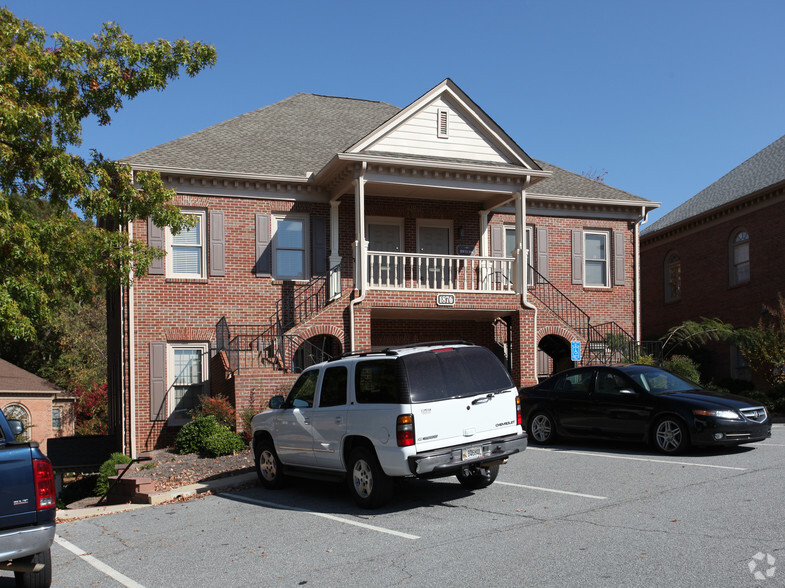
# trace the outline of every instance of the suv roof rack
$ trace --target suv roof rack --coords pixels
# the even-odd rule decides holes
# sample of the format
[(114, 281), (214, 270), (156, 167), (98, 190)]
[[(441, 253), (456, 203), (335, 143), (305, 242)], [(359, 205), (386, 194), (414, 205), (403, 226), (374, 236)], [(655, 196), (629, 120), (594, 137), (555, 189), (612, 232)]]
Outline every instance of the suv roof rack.
[(407, 344), (395, 346), (373, 348), (346, 352), (327, 361), (334, 361), (349, 357), (360, 357), (374, 354), (391, 356), (396, 355), (396, 351), (405, 349), (409, 349), (419, 347), (427, 347), (451, 345), (474, 345), (471, 342), (463, 340), (438, 340), (432, 341)]

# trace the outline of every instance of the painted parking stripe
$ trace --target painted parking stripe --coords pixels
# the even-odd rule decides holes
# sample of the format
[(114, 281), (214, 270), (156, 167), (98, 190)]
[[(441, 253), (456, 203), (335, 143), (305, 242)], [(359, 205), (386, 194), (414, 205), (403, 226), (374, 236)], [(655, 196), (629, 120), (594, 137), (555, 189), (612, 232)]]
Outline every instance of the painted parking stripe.
[(64, 539), (58, 535), (55, 535), (55, 542), (85, 561), (103, 573), (112, 578), (124, 586), (131, 588), (144, 588), (143, 586), (107, 565), (75, 545)]
[(377, 526), (364, 523), (347, 518), (329, 514), (302, 509), (288, 505), (260, 500), (234, 494), (222, 494), (225, 496), (230, 496), (234, 499), (239, 501), (258, 505), (271, 508), (289, 510), (311, 515), (339, 522), (345, 524), (359, 527), (378, 532), (392, 535), (406, 539), (413, 540), (421, 539), (419, 536), (409, 534)]
[(675, 461), (659, 459), (645, 458), (597, 453), (586, 452), (571, 450), (567, 450), (543, 448), (527, 447), (527, 450), (535, 450), (586, 456), (603, 458), (639, 461), (654, 463), (662, 463), (666, 464), (708, 468), (732, 470), (737, 471), (747, 471), (747, 468), (698, 463)]
[(605, 497), (562, 490), (539, 487), (506, 482), (496, 481), (497, 484), (546, 492), (564, 494), (579, 497), (601, 500), (606, 500), (609, 498)]

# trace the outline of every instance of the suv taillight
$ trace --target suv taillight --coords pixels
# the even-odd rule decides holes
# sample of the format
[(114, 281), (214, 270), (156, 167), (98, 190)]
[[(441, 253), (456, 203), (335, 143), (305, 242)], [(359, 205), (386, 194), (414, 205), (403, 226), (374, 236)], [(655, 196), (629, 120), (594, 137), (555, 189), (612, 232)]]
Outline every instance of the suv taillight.
[(414, 428), (414, 422), (413, 415), (409, 414), (397, 416), (396, 430), (397, 445), (400, 447), (411, 446), (415, 444)]
[(516, 395), (516, 415), (517, 425), (523, 426), (522, 417), (521, 404), (520, 397)]
[(56, 507), (56, 496), (53, 471), (52, 466), (48, 459), (33, 458), (33, 467), (36, 497), (36, 510), (42, 510)]

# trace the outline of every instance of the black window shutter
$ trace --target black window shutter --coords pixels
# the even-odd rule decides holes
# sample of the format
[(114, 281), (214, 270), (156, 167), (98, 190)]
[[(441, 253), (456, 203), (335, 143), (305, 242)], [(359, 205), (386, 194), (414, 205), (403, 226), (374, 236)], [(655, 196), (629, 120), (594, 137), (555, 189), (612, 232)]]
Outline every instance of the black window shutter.
[(583, 230), (573, 230), (571, 235), (572, 239), (572, 252), (571, 256), (572, 276), (572, 284), (583, 284)]
[(271, 242), (270, 214), (266, 214), (260, 213), (255, 215), (256, 233), (256, 256), (255, 275), (258, 277), (269, 277), (271, 274), (271, 263), (272, 257), (270, 240)]
[(326, 218), (319, 216), (311, 216), (312, 240), (312, 271), (313, 275), (325, 275), (327, 272), (328, 259), (327, 261), (327, 241)]
[[(164, 250), (164, 230), (156, 225), (152, 220), (152, 218), (148, 218), (147, 228), (148, 234), (148, 246)], [(148, 274), (153, 275), (163, 275), (165, 272), (165, 257), (158, 258), (154, 258), (148, 269)]]
[(150, 342), (149, 364), (150, 374), (150, 420), (155, 421), (166, 420), (168, 417), (168, 412), (166, 404), (166, 343), (162, 342)]
[(616, 285), (625, 285), (626, 281), (625, 269), (626, 247), (626, 234), (622, 231), (614, 231), (614, 281)]
[(225, 242), (224, 211), (211, 211), (209, 215), (210, 247), (209, 254), (210, 276), (225, 276)]
[(543, 279), (549, 279), (548, 258), (548, 229), (544, 227), (539, 227), (536, 229), (537, 243), (537, 270)]

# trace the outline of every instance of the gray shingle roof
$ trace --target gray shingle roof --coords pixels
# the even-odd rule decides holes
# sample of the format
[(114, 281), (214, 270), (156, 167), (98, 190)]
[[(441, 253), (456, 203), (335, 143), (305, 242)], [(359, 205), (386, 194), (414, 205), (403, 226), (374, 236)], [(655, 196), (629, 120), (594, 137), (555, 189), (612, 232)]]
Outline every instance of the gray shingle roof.
[(127, 157), (122, 160), (132, 164), (181, 169), (295, 177), (304, 176), (309, 172), (317, 172), (327, 164), (335, 154), (345, 150), (398, 112), (401, 108), (385, 103), (300, 93), (276, 103), (222, 122), (207, 128)]
[(738, 166), (721, 178), (646, 228), (642, 233), (649, 234), (699, 215), (785, 180), (785, 137), (784, 135)]
[(649, 200), (613, 187), (606, 184), (569, 171), (549, 163), (538, 160), (534, 160), (544, 170), (554, 172), (551, 177), (533, 186), (527, 193), (532, 194), (540, 194), (550, 196), (572, 196), (591, 199), (606, 200), (634, 201), (643, 204), (653, 204)]
[[(399, 107), (381, 102), (300, 93), (281, 101), (127, 157), (123, 161), (136, 165), (178, 169), (293, 177), (305, 177), (308, 172), (318, 173), (336, 154), (346, 150), (400, 111)], [(535, 185), (531, 190), (532, 194), (652, 203), (645, 199), (538, 160), (542, 168), (553, 172), (553, 176)]]

